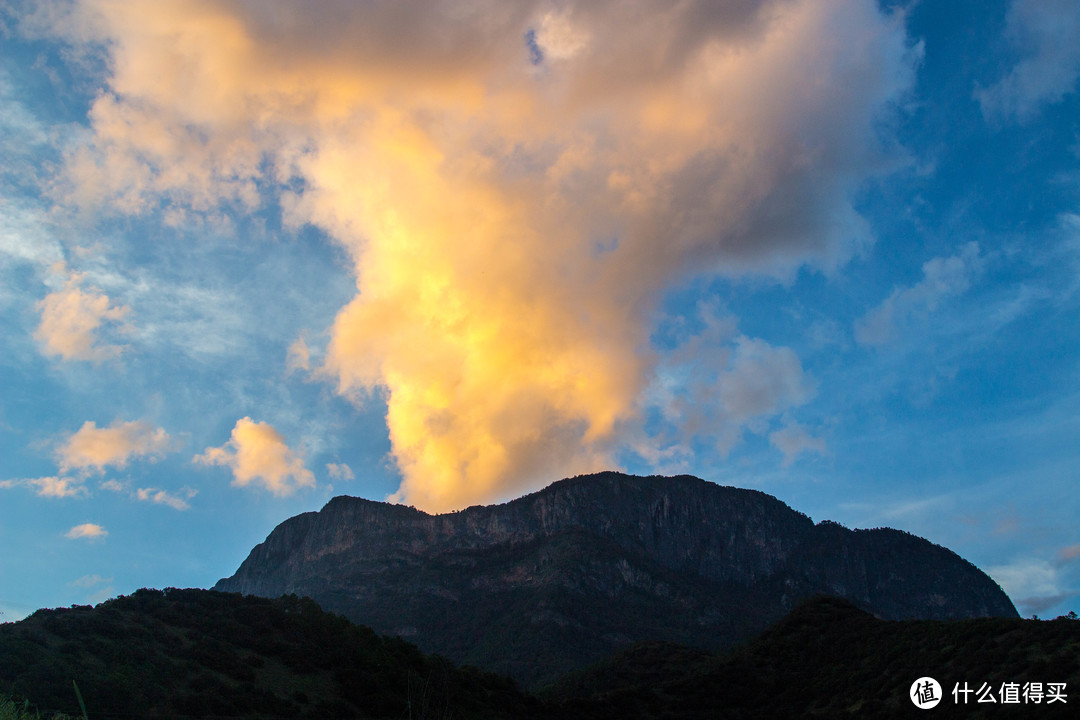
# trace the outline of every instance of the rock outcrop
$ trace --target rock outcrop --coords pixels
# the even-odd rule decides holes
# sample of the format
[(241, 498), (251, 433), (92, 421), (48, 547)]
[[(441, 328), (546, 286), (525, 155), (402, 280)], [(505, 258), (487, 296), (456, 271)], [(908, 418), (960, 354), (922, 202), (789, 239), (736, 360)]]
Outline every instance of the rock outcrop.
[(432, 651), (534, 684), (606, 656), (621, 646), (640, 640), (662, 640), (716, 649), (730, 646), (765, 628), (807, 597), (822, 594), (841, 597), (884, 619), (944, 619), (1018, 615), (1008, 597), (989, 577), (950, 550), (893, 529), (851, 530), (827, 521), (817, 524), (764, 492), (715, 485), (693, 477), (641, 477), (604, 473), (564, 480), (512, 502), (432, 516), (412, 508), (349, 497), (335, 497), (321, 511), (299, 515), (282, 523), (250, 554), (234, 576), (219, 581), (214, 589), (271, 597), (292, 593), (309, 596), (326, 608), (385, 633), (401, 635)]

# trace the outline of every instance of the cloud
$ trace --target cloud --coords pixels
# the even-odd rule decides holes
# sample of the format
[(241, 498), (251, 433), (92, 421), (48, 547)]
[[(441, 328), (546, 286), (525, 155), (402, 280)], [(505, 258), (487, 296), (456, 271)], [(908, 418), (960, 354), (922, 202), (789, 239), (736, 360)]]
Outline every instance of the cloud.
[(112, 305), (108, 296), (94, 290), (83, 291), (79, 286), (82, 276), (78, 274), (72, 274), (62, 290), (50, 293), (37, 305), (42, 318), (34, 336), (43, 346), (43, 352), (47, 355), (58, 355), (64, 360), (82, 360), (98, 362), (117, 357), (123, 352), (124, 346), (98, 342), (97, 332), (107, 323), (118, 323), (128, 315), (129, 307)]
[[(24, 199), (6, 196), (4, 204), (0, 209), (0, 266), (4, 267), (20, 263), (29, 263), (38, 267), (47, 268), (63, 260), (62, 246), (48, 233), (46, 220), (47, 212)], [(8, 98), (1, 98), (5, 103)]]
[(78, 480), (53, 476), (33, 479), (27, 481), (28, 484), (37, 488), (37, 493), (42, 496), (59, 498), (80, 496), (87, 493), (86, 488), (80, 484)]
[(232, 431), (230, 440), (222, 446), (207, 448), (203, 454), (195, 456), (193, 461), (199, 464), (228, 466), (234, 475), (233, 484), (239, 486), (260, 485), (275, 495), (280, 496), (290, 495), (301, 487), (315, 487), (315, 476), (304, 467), (303, 460), (288, 447), (283, 436), (266, 422), (253, 422), (248, 416), (237, 421)]
[(1022, 122), (1030, 120), (1046, 105), (1060, 101), (1067, 94), (1075, 91), (1080, 72), (1080, 44), (1075, 41), (1080, 35), (1080, 6), (1073, 0), (1014, 0), (1008, 11), (1005, 34), (1025, 55), (1002, 79), (987, 89), (977, 88), (975, 93), (985, 117), (995, 120), (1014, 120)]
[(767, 431), (770, 418), (808, 402), (816, 393), (814, 380), (805, 373), (797, 355), (790, 348), (774, 346), (762, 340), (735, 334), (734, 322), (718, 318), (705, 311), (705, 329), (681, 343), (660, 362), (656, 380), (646, 395), (648, 407), (657, 409), (669, 425), (668, 435), (675, 445), (667, 448), (666, 454), (689, 455), (689, 443), (696, 439), (710, 440), (726, 455), (742, 439), (744, 427), (756, 432)]
[(343, 463), (329, 463), (326, 466), (328, 472), (331, 479), (336, 480), (349, 481), (354, 479), (354, 473), (348, 465)]
[(28, 479), (12, 479), (0, 481), (0, 489), (9, 489), (21, 486), (27, 486), (35, 488), (38, 495), (45, 497), (52, 497), (59, 498), (80, 496), (87, 494), (87, 490), (78, 479), (66, 478), (53, 476)]
[(1062, 562), (1066, 562), (1080, 558), (1080, 543), (1062, 548), (1059, 552), (1059, 560)]
[(1006, 565), (988, 568), (988, 574), (997, 581), (1014, 601), (1022, 615), (1043, 612), (1066, 600), (1079, 594), (1080, 592), (1066, 587), (1067, 582), (1062, 576), (1060, 563), (1054, 564), (1039, 559), (1025, 559)]
[(760, 339), (752, 339), (744, 336), (737, 339), (730, 368), (719, 376), (719, 391), (720, 399), (731, 418), (741, 422), (775, 414), (808, 401), (815, 392), (813, 382), (804, 374), (799, 359), (790, 348), (773, 346)]
[(103, 578), (96, 574), (82, 576), (69, 584), (75, 587), (84, 588), (88, 589), (100, 584), (107, 584), (112, 582), (114, 578)]
[(157, 488), (138, 488), (135, 493), (135, 497), (140, 501), (151, 502), (157, 504), (162, 504), (182, 512), (191, 508), (187, 500), (191, 499), (198, 492), (192, 489), (185, 490), (186, 499)]
[(102, 539), (109, 534), (102, 526), (91, 523), (85, 523), (72, 527), (64, 536), (73, 539)]
[(947, 298), (962, 294), (968, 290), (974, 278), (981, 272), (983, 260), (976, 242), (966, 244), (959, 255), (948, 257), (934, 258), (923, 265), (923, 279), (913, 286), (897, 289), (881, 304), (856, 321), (854, 330), (856, 342), (864, 345), (881, 346), (894, 342), (899, 331), (906, 330), (912, 320), (923, 317), (937, 310), (940, 303)]
[(827, 452), (825, 438), (815, 437), (809, 434), (805, 428), (797, 423), (791, 423), (769, 435), (769, 442), (783, 453), (785, 466), (791, 465), (800, 454), (811, 452), (824, 456)]
[(577, 55), (586, 49), (591, 39), (591, 33), (585, 28), (574, 23), (573, 19), (564, 8), (560, 11), (549, 11), (540, 18), (539, 27), (536, 31), (535, 39), (536, 45), (542, 57), (550, 58), (554, 60), (567, 60)]
[(115, 421), (107, 428), (98, 428), (95, 422), (89, 420), (56, 449), (56, 456), (61, 472), (73, 470), (84, 471), (96, 470), (102, 472), (108, 466), (123, 468), (131, 458), (157, 458), (170, 449), (170, 438), (162, 428), (155, 428), (144, 420), (127, 422)]
[[(58, 29), (77, 44), (89, 38), (110, 54), (108, 82), (90, 109), (91, 138), (67, 155), (68, 196), (83, 205), (147, 214), (163, 206), (204, 214), (258, 206), (260, 181), (277, 182), (287, 224), (320, 226), (351, 254), (358, 294), (334, 319), (321, 373), (357, 403), (375, 393), (386, 400), (389, 440), (404, 481), (395, 497), (433, 511), (504, 498), (552, 478), (612, 465), (615, 451), (639, 422), (643, 395), (654, 383), (659, 355), (650, 348), (650, 320), (668, 287), (692, 274), (791, 276), (801, 265), (834, 268), (873, 240), (852, 201), (863, 180), (894, 168), (897, 152), (887, 135), (890, 117), (912, 84), (921, 49), (908, 45), (901, 18), (884, 15), (873, 0), (748, 0), (740, 3), (498, 2), (329, 3), (303, 7), (275, 2), (208, 2), (83, 3)], [(754, 389), (724, 386), (721, 400), (736, 415), (725, 428), (784, 404), (794, 357), (780, 350), (755, 360), (751, 343), (735, 353)]]
[(304, 338), (299, 336), (288, 348), (286, 362), (286, 368), (289, 373), (300, 370), (306, 372), (310, 371), (310, 350)]

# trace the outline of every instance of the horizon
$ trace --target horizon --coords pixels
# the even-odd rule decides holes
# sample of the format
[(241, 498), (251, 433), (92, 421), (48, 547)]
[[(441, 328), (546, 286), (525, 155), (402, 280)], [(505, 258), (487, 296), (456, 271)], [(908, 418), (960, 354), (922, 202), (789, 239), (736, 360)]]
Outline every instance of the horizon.
[(763, 491), (801, 513), (852, 527), (892, 526), (948, 548), (992, 576), (1025, 617), (1066, 614), (1080, 596), (1080, 322), (1080, 4), (1067, 0), (935, 3), (892, 0), (754, 0), (738, 3), (499, 2), (291, 3), (12, 1), (0, 7), (0, 412), (0, 621), (23, 617), (37, 608), (93, 603), (143, 587), (206, 587), (231, 574), (278, 523), (344, 494), (442, 512), (511, 500), (577, 473), (690, 474), (713, 483)]

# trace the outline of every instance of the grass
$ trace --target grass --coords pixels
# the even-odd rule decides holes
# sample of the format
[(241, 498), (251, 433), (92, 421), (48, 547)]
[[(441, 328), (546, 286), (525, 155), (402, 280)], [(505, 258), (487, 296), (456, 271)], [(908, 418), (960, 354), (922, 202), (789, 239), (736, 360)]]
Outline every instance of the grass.
[(43, 716), (27, 701), (20, 703), (9, 697), (4, 696), (0, 696), (0, 720), (74, 720), (69, 716), (58, 713)]

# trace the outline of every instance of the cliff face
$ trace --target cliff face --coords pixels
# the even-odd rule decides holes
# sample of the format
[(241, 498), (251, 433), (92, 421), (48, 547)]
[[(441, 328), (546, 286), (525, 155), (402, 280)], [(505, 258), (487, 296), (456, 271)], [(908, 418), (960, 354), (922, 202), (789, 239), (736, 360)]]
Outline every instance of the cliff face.
[(762, 492), (718, 486), (693, 477), (647, 478), (605, 473), (557, 482), (546, 489), (505, 504), (434, 516), (409, 508), (348, 497), (333, 498), (319, 513), (306, 513), (285, 521), (254, 549), (233, 577), (221, 580), (214, 589), (272, 597), (290, 593), (311, 596), (323, 606), (380, 631), (406, 636), (428, 650), (535, 683), (605, 656), (630, 641), (657, 639), (714, 648), (730, 646), (778, 619), (803, 599), (821, 593), (842, 597), (885, 619), (1017, 616), (1010, 600), (987, 575), (948, 550), (897, 530), (850, 530), (829, 522), (818, 524)]

